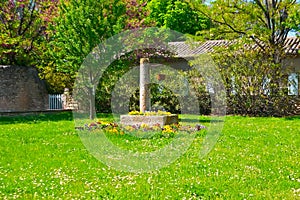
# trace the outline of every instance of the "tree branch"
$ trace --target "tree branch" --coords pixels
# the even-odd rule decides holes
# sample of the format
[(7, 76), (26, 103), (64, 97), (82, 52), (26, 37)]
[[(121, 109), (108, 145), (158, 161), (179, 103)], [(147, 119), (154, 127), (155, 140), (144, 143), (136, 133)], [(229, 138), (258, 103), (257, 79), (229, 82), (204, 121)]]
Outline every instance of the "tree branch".
[(216, 21), (218, 23), (228, 26), (233, 32), (238, 33), (243, 35), (247, 34), (243, 31), (241, 31), (236, 29), (231, 25), (228, 23), (227, 22), (223, 15), (222, 14), (222, 18), (224, 22)]
[(33, 4), (33, 6), (30, 10), (30, 16), (29, 21), (27, 25), (24, 29), (21, 34), (22, 35), (29, 29), (32, 24), (34, 20), (34, 15), (33, 17), (34, 14), (34, 12), (36, 5), (37, 4)]
[(22, 14), (20, 13), (21, 18), (20, 21), (18, 31), (18, 35), (21, 35), (21, 32), (24, 20), (24, 16), (25, 12), (23, 8), (22, 11), (23, 13)]

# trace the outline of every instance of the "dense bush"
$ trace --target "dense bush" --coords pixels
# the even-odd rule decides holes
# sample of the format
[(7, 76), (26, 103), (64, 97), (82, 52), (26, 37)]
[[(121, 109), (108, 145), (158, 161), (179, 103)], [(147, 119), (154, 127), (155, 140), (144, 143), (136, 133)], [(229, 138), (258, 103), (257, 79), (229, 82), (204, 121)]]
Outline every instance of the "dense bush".
[(271, 56), (266, 52), (262, 53), (262, 52), (244, 47), (237, 51), (233, 49), (231, 50), (223, 50), (218, 53), (214, 54), (214, 58), (219, 67), (225, 83), (227, 95), (227, 112), (231, 114), (236, 114), (260, 116), (280, 116), (293, 114), (295, 110), (295, 97), (288, 95), (288, 75), (290, 72), (289, 66), (284, 66), (281, 64), (276, 64)]

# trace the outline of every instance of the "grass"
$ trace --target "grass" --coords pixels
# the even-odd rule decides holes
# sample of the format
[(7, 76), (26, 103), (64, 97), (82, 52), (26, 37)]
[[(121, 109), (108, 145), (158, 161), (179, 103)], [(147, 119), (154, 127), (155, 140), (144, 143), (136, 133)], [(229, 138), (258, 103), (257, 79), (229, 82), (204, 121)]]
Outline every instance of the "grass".
[[(199, 151), (204, 134), (197, 134), (189, 150), (175, 162), (162, 169), (145, 173), (134, 173), (118, 171), (101, 163), (88, 152), (74, 128), (74, 123), (70, 113), (24, 117), (0, 117), (0, 199), (59, 199), (197, 199), (300, 199), (300, 117), (280, 118), (264, 118), (227, 116), (224, 125), (223, 131), (212, 151), (205, 157), (199, 159)], [(141, 152), (143, 145), (150, 149), (168, 143), (169, 138), (143, 139), (137, 139), (127, 135), (119, 136), (111, 134), (110, 139), (121, 148), (131, 148)], [(181, 116), (182, 122), (188, 124), (199, 123), (198, 117), (190, 115)], [(199, 118), (201, 124), (209, 126), (209, 117), (204, 116)], [(108, 121), (112, 119), (109, 115), (99, 115), (100, 119)]]

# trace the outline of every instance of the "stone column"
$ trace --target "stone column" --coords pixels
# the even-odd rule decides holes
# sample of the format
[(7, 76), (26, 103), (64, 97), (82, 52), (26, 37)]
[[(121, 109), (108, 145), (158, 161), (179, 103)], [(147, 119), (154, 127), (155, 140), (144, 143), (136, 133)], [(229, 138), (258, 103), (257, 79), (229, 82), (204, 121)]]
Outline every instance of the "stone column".
[(140, 112), (144, 112), (148, 110), (150, 110), (151, 103), (150, 100), (150, 90), (149, 86), (150, 82), (150, 72), (149, 59), (147, 58), (141, 58), (140, 61)]
[(63, 108), (61, 109), (68, 109), (69, 102), (70, 98), (69, 89), (67, 88), (65, 88), (64, 91), (62, 98), (63, 98)]

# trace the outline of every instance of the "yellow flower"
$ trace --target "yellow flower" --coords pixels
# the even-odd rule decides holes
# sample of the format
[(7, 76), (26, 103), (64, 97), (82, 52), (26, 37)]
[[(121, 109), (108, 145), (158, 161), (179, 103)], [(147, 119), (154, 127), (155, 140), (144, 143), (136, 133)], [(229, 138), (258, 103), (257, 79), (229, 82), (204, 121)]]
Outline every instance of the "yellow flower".
[(118, 134), (119, 131), (115, 128), (113, 128), (112, 132), (116, 134)]
[(115, 128), (111, 128), (107, 129), (107, 132), (111, 134), (118, 134), (119, 132), (119, 130), (118, 129), (114, 127)]
[(142, 115), (144, 113), (137, 111), (132, 111), (127, 114), (131, 115)]
[(136, 130), (131, 126), (126, 126), (125, 129), (127, 131), (131, 131), (129, 132)]
[(142, 123), (140, 127), (144, 129), (146, 129), (150, 127), (146, 124)]
[(158, 114), (156, 112), (152, 111), (148, 111), (147, 113), (146, 111), (144, 115), (147, 116), (152, 116)]
[(171, 126), (169, 125), (165, 125), (163, 129), (162, 133), (173, 133), (173, 130)]
[(160, 115), (171, 115), (171, 113), (170, 112), (158, 110), (157, 114)]

